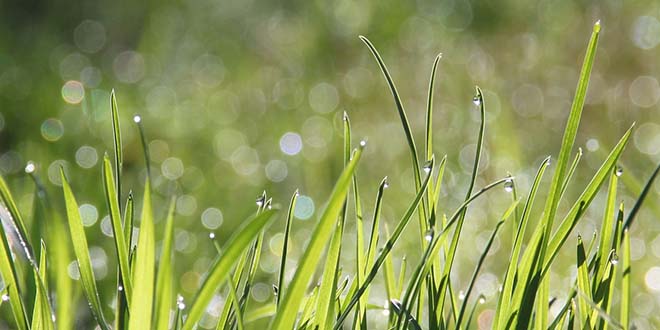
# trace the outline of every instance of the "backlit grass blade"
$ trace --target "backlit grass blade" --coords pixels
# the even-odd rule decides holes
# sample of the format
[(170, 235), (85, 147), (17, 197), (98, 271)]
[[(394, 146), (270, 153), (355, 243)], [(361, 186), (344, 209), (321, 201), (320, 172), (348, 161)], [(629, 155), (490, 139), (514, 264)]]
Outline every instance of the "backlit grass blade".
[(191, 330), (199, 321), (215, 293), (222, 285), (226, 279), (232, 267), (258, 234), (268, 223), (275, 211), (273, 208), (272, 210), (266, 210), (261, 213), (250, 218), (244, 224), (227, 242), (223, 247), (223, 254), (220, 255), (212, 268), (193, 302), (182, 329)]
[[(592, 323), (595, 323), (594, 318), (594, 316), (599, 318), (604, 321), (608, 322), (613, 328), (618, 329), (623, 329), (624, 327), (605, 311), (598, 306), (595, 302), (582, 292), (578, 290), (578, 295), (582, 297), (588, 306), (594, 310), (592, 318)], [(595, 326), (591, 326), (590, 329), (597, 329)], [(599, 327), (599, 329), (603, 329)]]
[(114, 145), (115, 163), (117, 203), (120, 205), (121, 191), (121, 180), (123, 159), (121, 134), (120, 125), (117, 102), (115, 93), (114, 88), (111, 92), (111, 114), (112, 118), (113, 138)]
[(631, 295), (631, 257), (630, 236), (627, 228), (624, 228), (623, 232), (622, 247), (622, 280), (620, 306), (620, 322), (623, 326), (624, 329), (628, 329), (630, 325)]
[(595, 268), (592, 285), (593, 291), (592, 293), (594, 302), (600, 303), (600, 299), (598, 293), (599, 285), (605, 276), (606, 270), (609, 264), (609, 257), (611, 249), (613, 234), (616, 229), (615, 217), (616, 199), (616, 193), (618, 180), (618, 176), (616, 174), (616, 170), (613, 170), (610, 176), (607, 199), (600, 234), (596, 260), (595, 261)]
[(326, 258), (325, 266), (322, 277), (323, 276), (319, 292), (315, 314), (315, 325), (320, 327), (320, 329), (329, 329), (332, 325), (334, 310), (334, 302), (336, 298), (335, 294), (337, 287), (337, 279), (340, 268), (339, 265), (341, 244), (343, 235), (343, 221), (338, 221), (335, 227), (333, 235), (331, 239)]
[(284, 296), (272, 325), (273, 329), (289, 330), (294, 327), (298, 310), (306, 288), (314, 273), (317, 263), (330, 236), (333, 228), (343, 206), (353, 174), (361, 157), (363, 147), (361, 146), (343, 171), (336, 184), (325, 208), (314, 230), (303, 255), (298, 264), (298, 269), (289, 287), (285, 293), (281, 292)]
[(593, 324), (590, 318), (591, 310), (591, 306), (587, 303), (586, 299), (592, 300), (591, 291), (588, 275), (588, 270), (585, 251), (581, 236), (578, 236), (577, 251), (577, 266), (578, 274), (577, 272), (578, 294), (578, 304), (579, 312), (582, 316), (581, 318), (584, 323), (580, 324), (580, 328), (587, 328), (593, 329)]
[(129, 309), (131, 304), (132, 284), (129, 267), (128, 250), (121, 221), (121, 215), (115, 189), (113, 175), (109, 156), (104, 155), (102, 171), (106, 203), (108, 208), (112, 227), (116, 253), (117, 253), (119, 269), (121, 274), (121, 285), (123, 286)]
[[(10, 305), (16, 323), (16, 327), (21, 330), (29, 329), (28, 318), (26, 314), (25, 307), (19, 290), (17, 272), (12, 258), (11, 251), (4, 227), (0, 225), (0, 273), (9, 297)], [(0, 206), (0, 217), (4, 223), (6, 217), (10, 217), (9, 213), (1, 203)]]
[(243, 322), (243, 318), (236, 291), (236, 286), (231, 278), (231, 276), (227, 276), (227, 280), (229, 288), (229, 293), (233, 302), (234, 310), (236, 317), (235, 317), (237, 328), (238, 330), (242, 330), (244, 329)]
[(578, 148), (578, 152), (577, 152), (573, 161), (567, 172), (566, 177), (563, 182), (560, 191), (559, 196), (560, 194), (560, 200), (569, 184), (572, 177), (578, 165), (583, 154), (582, 148)]
[(60, 174), (63, 190), (67, 216), (69, 225), (69, 228), (80, 275), (80, 280), (82, 284), (84, 293), (91, 309), (93, 315), (102, 330), (110, 330), (102, 311), (102, 307), (91, 263), (87, 241), (80, 214), (78, 204), (76, 200), (62, 168), (60, 168)]
[(468, 300), (476, 282), (477, 277), (482, 266), (498, 232), (501, 226), (511, 215), (514, 211), (519, 201), (514, 201), (511, 205), (505, 212), (501, 219), (497, 224), (490, 237), (488, 242), (481, 255), (474, 272), (470, 281), (463, 300), (458, 316), (457, 322), (456, 322), (459, 327), (462, 325), (462, 320), (467, 307)]
[(276, 304), (279, 305), (281, 296), (280, 292), (282, 292), (285, 290), (284, 285), (284, 280), (286, 264), (287, 257), (288, 251), (288, 246), (292, 222), (296, 203), (299, 193), (297, 189), (291, 198), (288, 210), (283, 241), (282, 253), (277, 287)]
[[(455, 256), (467, 209), (468, 208), (462, 210), (459, 216), (454, 233), (452, 237), (449, 249), (447, 253), (445, 263), (441, 277), (441, 283), (439, 289), (438, 307), (440, 310), (444, 309), (444, 302), (446, 295), (447, 287)], [(486, 122), (485, 115), (485, 103), (483, 98), (483, 94), (480, 88), (476, 87), (476, 94), (473, 101), (478, 106), (480, 115), (480, 126), (477, 139), (475, 156), (471, 176), (470, 183), (465, 196), (466, 201), (471, 197), (477, 177), (483, 146)]]
[(4, 219), (5, 223), (13, 227), (15, 231), (22, 249), (32, 266), (35, 264), (33, 249), (30, 243), (27, 229), (24, 221), (17, 207), (14, 199), (3, 177), (0, 174), (0, 197), (5, 206), (9, 216)]
[(499, 297), (498, 306), (493, 323), (493, 329), (499, 329), (500, 321), (507, 315), (512, 294), (515, 276), (524, 236), (530, 217), (531, 212), (542, 177), (550, 162), (549, 156), (541, 164), (538, 170), (524, 206), (518, 226), (514, 241), (510, 259), (505, 275), (502, 291)]
[(128, 330), (151, 329), (154, 296), (155, 248), (155, 238), (152, 207), (151, 202), (150, 182), (147, 178), (144, 188), (144, 193), (139, 233), (135, 258), (135, 267), (132, 280), (134, 286), (132, 296), (132, 303), (129, 310), (130, 314)]
[(433, 116), (433, 100), (435, 80), (436, 73), (439, 62), (442, 57), (442, 54), (438, 54), (435, 59), (432, 68), (429, 81), (428, 94), (427, 99), (426, 126), (425, 142), (426, 148), (426, 160), (428, 161), (432, 158), (433, 154), (432, 134), (433, 128), (432, 122)]
[(430, 165), (430, 169), (425, 178), (415, 198), (397, 225), (394, 231), (385, 244), (367, 275), (362, 285), (354, 294), (351, 299), (338, 318), (334, 328), (339, 329), (348, 315), (350, 311), (357, 303), (377, 274), (379, 270), (389, 253), (407, 225), (414, 212), (418, 209), (419, 204), (426, 192), (433, 168), (433, 160)]
[(37, 289), (32, 319), (32, 329), (40, 329), (47, 330), (54, 329), (52, 308), (50, 303), (50, 299), (48, 295), (48, 290), (46, 254), (45, 244), (42, 239), (41, 244), (39, 267), (33, 269), (34, 273), (35, 281), (37, 285)]
[(132, 191), (129, 191), (127, 201), (125, 208), (123, 228), (124, 228), (124, 237), (126, 241), (126, 245), (129, 250), (132, 246), (133, 237), (134, 203), (133, 195)]
[(174, 223), (175, 200), (174, 196), (171, 200), (166, 219), (158, 270), (156, 277), (156, 296), (155, 319), (155, 328), (161, 330), (167, 330), (169, 325), (170, 313), (171, 307), (174, 300), (173, 281), (173, 260), (174, 256), (173, 251)]

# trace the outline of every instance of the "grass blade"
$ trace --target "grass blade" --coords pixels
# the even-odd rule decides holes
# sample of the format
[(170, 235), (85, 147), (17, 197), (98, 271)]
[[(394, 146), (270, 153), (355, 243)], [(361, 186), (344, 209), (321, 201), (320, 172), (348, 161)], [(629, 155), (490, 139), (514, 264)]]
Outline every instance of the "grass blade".
[(296, 190), (291, 198), (287, 214), (284, 237), (282, 252), (279, 275), (278, 280), (276, 298), (276, 305), (280, 306), (279, 305), (281, 296), (280, 292), (284, 292), (284, 278), (285, 274), (286, 262), (288, 251), (288, 245), (291, 228), (296, 202), (299, 195), (298, 189)]
[(132, 295), (132, 304), (130, 308), (130, 317), (128, 329), (147, 329), (151, 328), (154, 294), (155, 251), (155, 238), (150, 187), (150, 181), (147, 179), (145, 184), (140, 226), (135, 259), (135, 267), (133, 275), (134, 287)]
[(113, 138), (114, 145), (115, 163), (116, 182), (117, 204), (121, 206), (121, 179), (123, 159), (121, 134), (117, 103), (116, 97), (114, 89), (112, 89), (111, 94), (111, 114), (112, 118)]
[(642, 190), (626, 220), (624, 224), (624, 229), (628, 229), (630, 227), (647, 196), (652, 186), (654, 181), (660, 172), (660, 163), (654, 171), (647, 181)]
[(168, 329), (170, 316), (171, 305), (174, 300), (173, 281), (173, 260), (174, 256), (173, 249), (174, 223), (175, 197), (174, 196), (171, 200), (167, 215), (161, 252), (156, 280), (156, 302), (155, 315), (156, 329), (164, 330)]
[(203, 284), (194, 301), (182, 328), (186, 330), (191, 330), (202, 316), (208, 304), (211, 300), (215, 292), (223, 283), (226, 279), (232, 267), (254, 239), (259, 233), (268, 223), (275, 211), (275, 209), (267, 210), (255, 216), (244, 222), (244, 226), (234, 234), (224, 246), (223, 249), (224, 253), (220, 255)]
[(586, 299), (592, 300), (591, 291), (588, 275), (588, 270), (583, 242), (581, 236), (578, 236), (577, 251), (577, 266), (578, 272), (577, 276), (578, 290), (578, 306), (579, 312), (582, 316), (581, 319), (584, 323), (579, 324), (581, 330), (589, 325), (589, 328), (593, 329), (593, 325), (590, 319), (591, 310), (591, 306), (587, 303)]
[[(11, 255), (11, 252), (7, 235), (4, 226), (0, 226), (0, 273), (2, 276), (5, 288), (9, 297), (10, 305), (16, 323), (16, 327), (21, 330), (29, 329), (28, 320), (18, 285), (18, 280), (17, 271)], [(8, 210), (4, 208), (4, 205), (0, 204), (0, 218), (2, 222), (9, 220), (11, 216)]]
[(107, 324), (102, 311), (102, 307), (90, 259), (88, 245), (79, 210), (79, 206), (61, 167), (60, 172), (69, 227), (75, 254), (79, 269), (83, 290), (95, 319), (102, 330), (110, 330)]
[(630, 236), (627, 228), (624, 228), (622, 242), (622, 253), (623, 257), (622, 266), (622, 284), (620, 306), (620, 322), (623, 326), (624, 329), (628, 329), (630, 322), (631, 292), (631, 257)]
[(105, 154), (103, 161), (103, 166), (102, 171), (105, 195), (106, 203), (108, 207), (113, 232), (115, 247), (118, 259), (118, 263), (121, 276), (119, 283), (123, 286), (128, 307), (130, 308), (131, 303), (132, 285), (129, 266), (128, 251), (121, 222), (121, 218), (118, 201), (116, 197), (116, 193), (113, 181), (114, 180), (109, 157)]
[(298, 309), (306, 288), (313, 274), (316, 267), (316, 263), (323, 251), (325, 245), (330, 236), (334, 223), (338, 217), (347, 194), (350, 182), (358, 162), (362, 153), (362, 146), (354, 155), (352, 159), (343, 171), (336, 184), (330, 197), (327, 205), (323, 212), (307, 246), (304, 254), (299, 263), (299, 267), (292, 281), (283, 298), (282, 303), (279, 307), (277, 315), (272, 325), (272, 329), (293, 329)]

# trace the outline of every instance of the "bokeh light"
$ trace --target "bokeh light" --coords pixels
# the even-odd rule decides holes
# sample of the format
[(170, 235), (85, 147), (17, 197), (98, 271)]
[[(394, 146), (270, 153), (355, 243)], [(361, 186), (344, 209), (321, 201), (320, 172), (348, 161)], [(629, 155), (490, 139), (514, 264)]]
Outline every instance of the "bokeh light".
[(64, 132), (64, 127), (62, 123), (59, 119), (49, 118), (44, 121), (41, 126), (41, 134), (44, 139), (50, 142), (54, 142), (59, 140), (63, 136)]

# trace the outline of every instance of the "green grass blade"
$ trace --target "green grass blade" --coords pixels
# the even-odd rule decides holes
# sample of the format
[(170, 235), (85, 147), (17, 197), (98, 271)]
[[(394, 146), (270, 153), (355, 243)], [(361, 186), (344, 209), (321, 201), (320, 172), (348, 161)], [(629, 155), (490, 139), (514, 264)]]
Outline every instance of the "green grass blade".
[(432, 135), (433, 127), (432, 128), (433, 99), (435, 80), (436, 73), (439, 62), (442, 57), (442, 54), (438, 54), (435, 59), (432, 68), (429, 81), (428, 94), (427, 99), (426, 126), (425, 142), (426, 148), (426, 160), (428, 161), (432, 159), (433, 153)]
[(62, 169), (60, 169), (60, 173), (64, 196), (69, 227), (75, 254), (79, 269), (81, 282), (83, 287), (83, 291), (87, 299), (95, 319), (102, 330), (110, 330), (107, 324), (102, 311), (102, 306), (98, 292), (89, 254), (89, 250), (77, 202)]
[[(25, 309), (18, 285), (17, 271), (11, 255), (11, 251), (7, 237), (7, 234), (4, 229), (6, 227), (0, 225), (0, 273), (2, 276), (5, 288), (9, 296), (10, 306), (18, 329), (22, 330), (29, 329), (28, 320)], [(10, 217), (9, 211), (6, 210), (2, 204), (0, 204), (0, 217), (5, 221), (4, 217)]]
[(254, 239), (268, 223), (275, 211), (274, 209), (266, 210), (258, 215), (253, 216), (249, 220), (245, 221), (243, 227), (235, 233), (223, 247), (224, 254), (220, 255), (203, 284), (193, 303), (183, 326), (183, 329), (191, 330), (200, 319), (206, 308), (216, 291), (225, 281), (233, 265), (237, 262), (243, 251), (247, 249), (249, 245)]
[(114, 186), (114, 179), (109, 158), (106, 154), (103, 160), (103, 166), (102, 171), (105, 195), (106, 202), (109, 212), (113, 232), (115, 247), (118, 259), (118, 263), (121, 276), (120, 281), (123, 286), (129, 308), (131, 304), (132, 284), (130, 273), (128, 255), (128, 250), (121, 221), (121, 216)]
[(559, 195), (560, 197), (560, 201), (563, 196), (578, 165), (580, 161), (583, 154), (582, 148), (578, 148), (578, 152), (577, 152), (573, 161), (568, 169), (566, 176), (562, 184)]
[(173, 251), (174, 221), (175, 199), (174, 196), (171, 200), (167, 215), (158, 269), (158, 273), (156, 277), (156, 294), (155, 323), (156, 329), (163, 330), (167, 330), (169, 325), (170, 313), (171, 307), (174, 300), (173, 281), (173, 261), (174, 255)]
[[(581, 236), (578, 236), (577, 251), (577, 266), (578, 272), (577, 276), (578, 290), (578, 307), (581, 318), (584, 323), (580, 324), (581, 329), (593, 323), (590, 318), (591, 310), (591, 306), (587, 303), (586, 299), (592, 300), (591, 291), (588, 275), (588, 268), (586, 260), (586, 254)], [(593, 329), (593, 326), (588, 327)]]
[(647, 196), (656, 178), (660, 172), (660, 163), (654, 171), (645, 184), (641, 192), (629, 214), (624, 224), (624, 229), (630, 228), (636, 216)]
[(622, 242), (622, 281), (621, 292), (620, 309), (620, 323), (623, 325), (624, 329), (628, 329), (630, 322), (631, 294), (631, 257), (630, 236), (627, 228), (624, 228)]
[(155, 238), (153, 217), (151, 201), (150, 182), (147, 178), (145, 185), (139, 233), (135, 261), (135, 266), (133, 277), (134, 289), (132, 295), (132, 304), (130, 308), (130, 316), (128, 329), (151, 329), (154, 295), (155, 255)]
[(292, 222), (296, 203), (299, 193), (297, 189), (291, 198), (287, 214), (282, 252), (279, 274), (277, 285), (276, 304), (279, 306), (281, 295), (279, 292), (284, 292), (284, 280), (286, 264), (287, 257), (288, 251), (288, 246)]
[(341, 244), (343, 235), (343, 221), (339, 221), (336, 225), (330, 244), (326, 258), (325, 267), (323, 272), (321, 285), (320, 287), (315, 316), (315, 324), (322, 329), (329, 329), (332, 325), (334, 310), (334, 302), (336, 298), (337, 280), (340, 269), (339, 265)]
[(607, 197), (601, 230), (599, 237), (599, 241), (592, 287), (593, 291), (594, 302), (600, 303), (600, 298), (597, 292), (601, 291), (599, 283), (601, 283), (606, 273), (606, 270), (609, 266), (609, 257), (611, 249), (613, 234), (616, 229), (615, 217), (616, 199), (616, 193), (618, 180), (618, 176), (616, 174), (616, 170), (613, 170), (610, 178)]
[(243, 318), (241, 309), (237, 295), (236, 290), (236, 286), (231, 278), (231, 276), (227, 276), (227, 280), (229, 288), (229, 293), (233, 302), (234, 310), (236, 314), (235, 321), (236, 319), (237, 328), (238, 330), (242, 330), (244, 329), (243, 322)]
[(10, 216), (5, 221), (12, 226), (15, 230), (22, 248), (29, 262), (34, 266), (35, 264), (33, 249), (31, 244), (30, 244), (28, 232), (24, 221), (17, 207), (14, 199), (3, 177), (0, 174), (0, 197), (8, 211)]
[(35, 280), (37, 287), (37, 291), (36, 293), (32, 319), (32, 329), (42, 329), (47, 330), (54, 329), (53, 314), (48, 293), (47, 268), (46, 257), (47, 254), (45, 244), (42, 239), (41, 244), (40, 260), (38, 268), (33, 268)]
[(121, 134), (120, 125), (117, 102), (115, 93), (114, 88), (111, 92), (111, 114), (112, 118), (113, 138), (114, 145), (115, 163), (117, 203), (121, 206), (121, 180), (123, 159)]
[(123, 225), (124, 233), (124, 237), (126, 241), (126, 245), (129, 250), (132, 246), (133, 237), (134, 203), (133, 194), (131, 190), (129, 192), (126, 205), (124, 215), (124, 221)]
[(332, 229), (339, 214), (347, 194), (351, 179), (362, 153), (361, 147), (354, 155), (352, 159), (343, 171), (337, 182), (333, 191), (306, 248), (302, 258), (300, 260), (298, 269), (289, 287), (285, 293), (281, 292), (284, 296), (278, 309), (277, 315), (272, 325), (272, 329), (290, 329), (294, 326), (298, 309), (306, 288), (313, 275), (318, 260), (329, 238), (332, 233)]

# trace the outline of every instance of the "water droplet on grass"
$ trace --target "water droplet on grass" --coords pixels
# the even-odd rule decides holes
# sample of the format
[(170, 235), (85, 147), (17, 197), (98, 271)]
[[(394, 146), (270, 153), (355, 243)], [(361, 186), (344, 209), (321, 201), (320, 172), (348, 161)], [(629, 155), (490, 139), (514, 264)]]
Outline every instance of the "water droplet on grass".
[(618, 178), (619, 177), (623, 174), (624, 171), (622, 167), (621, 166), (617, 166), (616, 171), (615, 169), (615, 174)]
[(275, 296), (277, 296), (279, 292), (279, 291), (278, 287), (274, 284), (273, 283), (272, 288)]
[(478, 300), (479, 304), (484, 304), (486, 301), (485, 297), (482, 295), (480, 295)]
[(10, 298), (8, 294), (3, 294), (1, 298), (3, 302), (5, 302), (9, 301)]
[(434, 233), (433, 229), (429, 229), (425, 234), (424, 238), (425, 238), (426, 241), (431, 241), (433, 238)]
[(475, 105), (476, 106), (480, 106), (482, 102), (481, 97), (479, 95), (475, 95), (472, 100)]
[(514, 186), (513, 182), (513, 178), (509, 175), (504, 183), (504, 190), (509, 193), (512, 192), (513, 192)]
[(265, 196), (263, 195), (259, 197), (256, 200), (256, 205), (260, 207), (264, 205), (265, 200)]
[(118, 286), (118, 291), (120, 291), (120, 292), (124, 290), (123, 286), (121, 285)]
[(136, 114), (135, 116), (134, 114), (133, 121), (136, 123), (140, 123), (141, 121), (141, 116)]
[(618, 264), (619, 258), (617, 254), (615, 253), (614, 253), (611, 258), (610, 261), (611, 264), (614, 265)]
[(431, 171), (432, 163), (433, 162), (430, 161), (426, 162), (423, 166), (423, 170), (425, 173), (429, 173)]
[(459, 297), (458, 295), (459, 300), (464, 300), (466, 296), (465, 297), (465, 293), (462, 289), (459, 293)]
[(214, 232), (210, 232), (209, 234), (209, 238), (212, 240), (216, 239), (215, 238), (215, 234)]
[(367, 143), (366, 140), (361, 140), (360, 142), (360, 146), (363, 147), (365, 147)]

